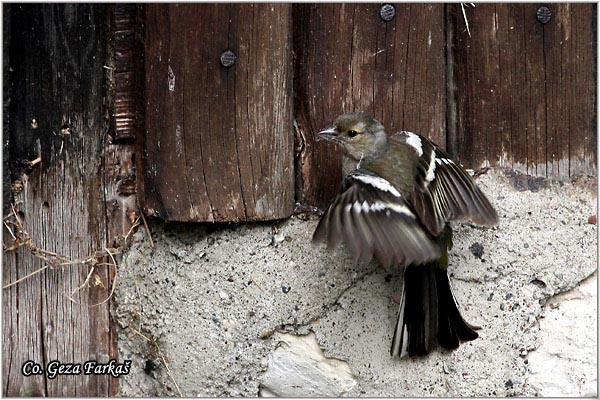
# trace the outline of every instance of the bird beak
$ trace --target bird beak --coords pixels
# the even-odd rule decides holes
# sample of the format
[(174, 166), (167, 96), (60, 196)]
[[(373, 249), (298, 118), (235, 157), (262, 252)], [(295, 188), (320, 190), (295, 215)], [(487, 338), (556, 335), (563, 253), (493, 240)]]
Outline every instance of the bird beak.
[(317, 135), (317, 141), (322, 140), (333, 140), (338, 134), (338, 132), (334, 126), (330, 128), (323, 130), (321, 130)]

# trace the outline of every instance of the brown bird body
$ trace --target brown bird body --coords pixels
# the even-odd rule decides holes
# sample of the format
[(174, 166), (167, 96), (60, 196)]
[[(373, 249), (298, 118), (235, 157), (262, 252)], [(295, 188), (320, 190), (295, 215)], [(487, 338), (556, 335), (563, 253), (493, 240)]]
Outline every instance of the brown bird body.
[(448, 249), (452, 247), (451, 230), (447, 221), (468, 220), (487, 227), (497, 224), (497, 215), (489, 201), (477, 186), (470, 175), (446, 153), (427, 138), (411, 132), (400, 132), (389, 137), (380, 123), (366, 114), (350, 113), (338, 117), (332, 128), (320, 132), (320, 137), (337, 143), (343, 148), (345, 176), (341, 190), (321, 219), (314, 233), (313, 241), (326, 241), (331, 248), (344, 241), (356, 261), (368, 261), (374, 256), (382, 266), (406, 267), (402, 303), (392, 345), (392, 355), (420, 355), (428, 353), (432, 342), (436, 340), (444, 348), (457, 348), (460, 341), (474, 340), (478, 334), (462, 318), (451, 290), (447, 273)]

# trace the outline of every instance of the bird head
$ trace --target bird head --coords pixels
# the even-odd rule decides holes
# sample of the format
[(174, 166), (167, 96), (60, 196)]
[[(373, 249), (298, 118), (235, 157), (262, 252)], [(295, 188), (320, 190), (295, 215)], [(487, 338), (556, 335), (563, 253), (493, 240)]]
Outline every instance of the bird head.
[(325, 140), (333, 142), (339, 145), (347, 156), (358, 162), (376, 157), (387, 149), (387, 136), (382, 124), (368, 115), (363, 113), (348, 113), (340, 116), (336, 119), (332, 127), (319, 132), (317, 136), (317, 140)]

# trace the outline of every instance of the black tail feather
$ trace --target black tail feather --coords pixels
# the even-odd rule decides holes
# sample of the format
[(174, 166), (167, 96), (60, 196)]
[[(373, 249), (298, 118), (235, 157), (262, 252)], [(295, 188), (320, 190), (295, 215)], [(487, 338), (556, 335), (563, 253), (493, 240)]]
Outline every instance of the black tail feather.
[(443, 348), (450, 349), (455, 349), (459, 347), (459, 341), (470, 341), (475, 339), (479, 336), (473, 329), (474, 327), (467, 323), (461, 316), (458, 306), (451, 289), (449, 278), (446, 271), (439, 270), (435, 270), (436, 280), (438, 283), (438, 296), (446, 301), (440, 301), (439, 305), (440, 323), (438, 334), (438, 342)]
[(473, 326), (469, 325), (462, 317), (450, 286), (449, 278), (445, 269), (441, 269), (438, 262), (423, 265), (407, 267), (405, 273), (403, 295), (391, 349), (391, 356), (402, 356), (406, 354), (410, 356), (419, 356), (428, 354), (435, 339), (441, 347), (448, 349), (455, 349), (459, 347), (460, 341), (471, 341), (478, 337)]

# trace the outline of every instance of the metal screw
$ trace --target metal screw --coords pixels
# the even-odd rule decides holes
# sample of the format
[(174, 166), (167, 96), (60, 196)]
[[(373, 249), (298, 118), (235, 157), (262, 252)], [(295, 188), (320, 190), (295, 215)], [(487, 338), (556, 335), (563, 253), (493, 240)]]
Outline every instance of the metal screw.
[(382, 20), (386, 22), (390, 22), (395, 16), (395, 8), (393, 5), (389, 4), (385, 4), (380, 8), (380, 12), (379, 13)]
[(229, 50), (222, 52), (220, 59), (222, 66), (228, 68), (234, 65), (236, 60), (236, 54)]
[(548, 7), (544, 6), (543, 6), (539, 8), (538, 9), (536, 15), (537, 19), (540, 23), (545, 24), (549, 22), (551, 18), (551, 11)]

